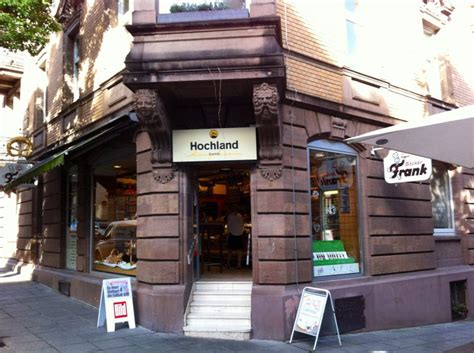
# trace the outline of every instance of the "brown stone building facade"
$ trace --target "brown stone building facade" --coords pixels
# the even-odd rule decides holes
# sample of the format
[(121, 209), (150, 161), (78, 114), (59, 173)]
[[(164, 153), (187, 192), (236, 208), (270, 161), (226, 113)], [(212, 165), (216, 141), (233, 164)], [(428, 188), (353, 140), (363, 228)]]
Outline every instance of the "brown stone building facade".
[[(120, 22), (121, 2), (62, 1), (57, 13), (66, 28), (49, 51), (48, 84), (49, 119), (30, 131), (39, 165), (61, 165), (39, 175), (39, 186), (17, 188), (21, 220), (18, 235), (16, 261), (35, 262), (35, 279), (97, 306), (103, 277), (132, 274), (138, 323), (157, 331), (182, 332), (188, 303), (196, 281), (206, 278), (198, 264), (206, 258), (195, 250), (196, 225), (210, 223), (208, 216), (218, 216), (234, 201), (219, 201), (216, 184), (226, 184), (213, 175), (225, 176), (228, 198), (232, 178), (240, 178), (232, 186), (238, 185), (251, 228), (250, 270), (252, 337), (284, 340), (289, 338), (302, 289), (307, 286), (329, 289), (335, 299), (336, 313), (343, 331), (381, 329), (444, 322), (472, 315), (474, 269), (473, 210), (474, 170), (434, 162), (433, 178), (419, 183), (386, 184), (382, 160), (387, 151), (346, 144), (344, 140), (368, 131), (474, 103), (473, 58), (463, 48), (472, 44), (472, 6), (467, 2), (456, 8), (443, 1), (387, 2), (376, 11), (364, 1), (303, 2), (286, 0), (252, 0), (247, 9), (232, 9), (205, 13), (159, 14), (159, 1), (135, 1), (132, 22), (127, 28), (133, 39), (118, 55), (115, 68), (110, 62), (110, 39), (126, 35)], [(256, 160), (181, 162), (175, 159), (174, 133), (178, 131), (217, 130), (252, 127), (256, 129)], [(105, 247), (103, 225), (136, 228), (136, 240), (126, 242), (119, 256), (126, 261), (112, 261), (118, 254)], [(213, 200), (197, 207), (196, 198)]]

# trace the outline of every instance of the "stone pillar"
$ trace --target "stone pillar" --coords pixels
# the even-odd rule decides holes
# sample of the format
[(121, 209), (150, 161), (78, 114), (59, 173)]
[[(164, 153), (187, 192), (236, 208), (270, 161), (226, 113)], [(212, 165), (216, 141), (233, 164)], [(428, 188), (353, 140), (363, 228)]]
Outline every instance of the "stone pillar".
[[(7, 257), (11, 258), (16, 257), (16, 260), (23, 262), (32, 262), (33, 258), (33, 253), (35, 245), (33, 227), (33, 214), (34, 192), (34, 188), (28, 187), (19, 187), (16, 196), (17, 203), (16, 208), (13, 203), (9, 202), (5, 204), (5, 215), (11, 217), (5, 218), (5, 228), (6, 232), (2, 234), (4, 237), (4, 250)], [(13, 228), (8, 228), (8, 223), (17, 221), (18, 228), (16, 233)], [(12, 200), (5, 199), (5, 201), (10, 201)]]
[(153, 330), (169, 332), (181, 332), (183, 327), (183, 318), (186, 302), (186, 296), (190, 287), (186, 276), (185, 247), (189, 229), (186, 225), (186, 205), (191, 204), (186, 195), (186, 173), (176, 170), (171, 162), (170, 131), (168, 127), (168, 118), (163, 104), (154, 90), (138, 90), (136, 94), (135, 109), (143, 130), (136, 137), (137, 157), (137, 255), (138, 259), (137, 270), (137, 290), (138, 304), (137, 309), (140, 324)]
[(43, 232), (42, 247), (40, 257), (40, 264), (48, 267), (61, 268), (63, 264), (63, 252), (61, 246), (61, 239), (64, 235), (63, 233), (64, 225), (62, 222), (62, 191), (62, 177), (60, 168), (56, 168), (44, 174), (43, 179), (43, 212), (42, 216), (43, 224)]
[(250, 17), (276, 16), (276, 5), (275, 0), (248, 0), (246, 1), (251, 1), (250, 8)]
[(91, 211), (90, 207), (92, 207), (90, 190), (94, 190), (94, 187), (91, 182), (90, 168), (83, 164), (79, 164), (77, 169), (78, 177), (78, 206), (77, 215), (78, 219), (77, 232), (77, 249), (76, 270), (82, 272), (88, 272), (88, 264), (91, 263), (91, 256), (94, 257), (94, 252), (90, 253), (89, 248), (90, 250), (91, 235), (90, 237), (91, 222), (96, 221), (94, 216), (92, 220), (90, 216)]
[(148, 0), (146, 1), (135, 1), (134, 7), (134, 11), (132, 15), (132, 21), (133, 25), (149, 24), (153, 24), (157, 23), (157, 21), (159, 10), (159, 0)]
[[(301, 167), (306, 166), (306, 148), (290, 148), (291, 127), (285, 125), (280, 115), (280, 106), (276, 87), (264, 83), (254, 88), (254, 103), (259, 141), (259, 166), (252, 175), (251, 185), (253, 198), (252, 209), (254, 248), (254, 284), (252, 300), (253, 334), (255, 338), (269, 338), (281, 340), (288, 339), (289, 334), (298, 303), (297, 285), (312, 282), (311, 241), (309, 222), (310, 204), (308, 189), (308, 172)], [(274, 326), (274, 322), (280, 322), (281, 326)], [(267, 317), (271, 312), (271, 318)]]

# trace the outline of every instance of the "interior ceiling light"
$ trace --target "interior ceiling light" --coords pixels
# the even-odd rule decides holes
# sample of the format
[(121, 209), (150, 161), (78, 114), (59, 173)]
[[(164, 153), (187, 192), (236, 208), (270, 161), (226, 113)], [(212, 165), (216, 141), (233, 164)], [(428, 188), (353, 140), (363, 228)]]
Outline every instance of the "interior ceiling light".
[(123, 167), (120, 165), (114, 165), (113, 168), (116, 169), (120, 169)]

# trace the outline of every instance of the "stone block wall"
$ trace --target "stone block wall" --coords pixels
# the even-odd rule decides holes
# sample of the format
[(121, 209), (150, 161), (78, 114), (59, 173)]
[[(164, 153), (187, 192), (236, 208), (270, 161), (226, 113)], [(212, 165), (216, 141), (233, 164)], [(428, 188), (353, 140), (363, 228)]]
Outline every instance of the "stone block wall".
[(16, 260), (23, 262), (33, 262), (35, 255), (35, 248), (36, 246), (34, 236), (34, 223), (33, 204), (35, 200), (35, 192), (34, 188), (26, 187), (20, 187), (17, 193), (17, 205), (18, 227), (18, 232), (15, 247), (16, 245)]
[(57, 168), (48, 172), (43, 175), (43, 183), (42, 188), (43, 192), (42, 205), (42, 243), (39, 262), (41, 265), (56, 268), (61, 268), (64, 262), (63, 255), (64, 229), (65, 229), (62, 197), (64, 193), (62, 182), (62, 177), (61, 168)]

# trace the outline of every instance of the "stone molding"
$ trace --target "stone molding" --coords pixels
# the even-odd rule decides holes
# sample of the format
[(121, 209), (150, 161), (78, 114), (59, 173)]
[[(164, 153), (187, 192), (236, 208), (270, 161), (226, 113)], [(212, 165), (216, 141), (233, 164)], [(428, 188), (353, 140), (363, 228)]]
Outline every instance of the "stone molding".
[(170, 168), (157, 168), (152, 170), (152, 175), (155, 180), (161, 184), (165, 184), (169, 182), (174, 178), (175, 174), (175, 173), (174, 169)]
[(335, 139), (344, 139), (346, 134), (347, 120), (345, 119), (340, 118), (332, 116), (331, 117), (331, 137)]
[(264, 166), (260, 168), (260, 172), (263, 178), (268, 179), (266, 180), (273, 181), (278, 179), (282, 176), (283, 166), (271, 167)]

